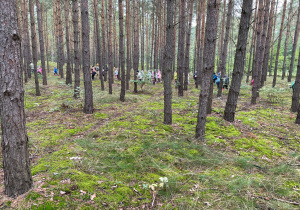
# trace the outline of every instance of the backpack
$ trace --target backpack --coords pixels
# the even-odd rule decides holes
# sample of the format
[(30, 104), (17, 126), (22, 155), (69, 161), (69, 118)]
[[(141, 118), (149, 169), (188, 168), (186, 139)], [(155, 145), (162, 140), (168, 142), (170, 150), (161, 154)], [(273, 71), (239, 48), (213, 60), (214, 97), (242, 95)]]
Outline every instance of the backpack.
[(228, 76), (225, 80), (225, 84), (229, 84), (229, 78)]

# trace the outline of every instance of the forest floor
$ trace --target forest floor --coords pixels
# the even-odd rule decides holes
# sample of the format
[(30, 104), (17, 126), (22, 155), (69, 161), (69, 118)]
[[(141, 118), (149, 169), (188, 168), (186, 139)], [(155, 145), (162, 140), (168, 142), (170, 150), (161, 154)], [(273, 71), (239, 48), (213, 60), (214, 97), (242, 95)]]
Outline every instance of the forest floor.
[(192, 83), (182, 97), (177, 97), (177, 90), (173, 88), (173, 125), (163, 125), (163, 84), (154, 85), (146, 84), (141, 92), (135, 94), (130, 91), (126, 92), (126, 103), (119, 102), (120, 82), (115, 80), (112, 96), (108, 94), (108, 86), (102, 93), (99, 80), (93, 81), (94, 103), (95, 112), (89, 115), (83, 114), (84, 94), (82, 87), (81, 99), (73, 100), (73, 87), (65, 85), (65, 81), (51, 74), (48, 77), (49, 86), (41, 86), (42, 96), (36, 98), (33, 78), (26, 86), (25, 104), (30, 156), (34, 187), (31, 191), (15, 199), (7, 198), (3, 193), (3, 174), (1, 180), (0, 208), (17, 209), (187, 209), (300, 209), (300, 126), (294, 123), (297, 114), (289, 112), (291, 102), (292, 90), (288, 88), (288, 83), (279, 79), (276, 88), (271, 88), (271, 78), (261, 91), (257, 105), (250, 105), (251, 93), (251, 86), (242, 84), (236, 116), (236, 121), (232, 123), (226, 122), (222, 117), (228, 93), (225, 89), (222, 99), (217, 99), (214, 90), (213, 109), (212, 114), (208, 116), (206, 127), (206, 139), (203, 143), (194, 138), (198, 106), (199, 92)]

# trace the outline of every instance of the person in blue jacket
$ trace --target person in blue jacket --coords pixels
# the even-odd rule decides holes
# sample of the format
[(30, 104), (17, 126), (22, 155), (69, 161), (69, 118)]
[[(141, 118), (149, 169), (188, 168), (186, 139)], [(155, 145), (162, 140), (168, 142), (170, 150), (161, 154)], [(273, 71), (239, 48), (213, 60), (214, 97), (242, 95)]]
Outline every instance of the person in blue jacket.
[(56, 66), (54, 69), (54, 76), (57, 75), (58, 75)]

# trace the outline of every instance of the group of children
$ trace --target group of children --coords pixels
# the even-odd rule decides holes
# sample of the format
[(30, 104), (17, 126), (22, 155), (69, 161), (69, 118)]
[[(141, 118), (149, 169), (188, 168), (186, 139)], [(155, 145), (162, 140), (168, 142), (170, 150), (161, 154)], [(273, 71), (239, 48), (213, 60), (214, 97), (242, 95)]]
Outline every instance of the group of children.
[(223, 85), (223, 87), (221, 88), (228, 90), (229, 82), (229, 78), (226, 74), (223, 78), (221, 78), (221, 74), (220, 72), (216, 75), (217, 74), (213, 73), (213, 80), (214, 84), (217, 84), (218, 89), (220, 86), (221, 79), (222, 79)]

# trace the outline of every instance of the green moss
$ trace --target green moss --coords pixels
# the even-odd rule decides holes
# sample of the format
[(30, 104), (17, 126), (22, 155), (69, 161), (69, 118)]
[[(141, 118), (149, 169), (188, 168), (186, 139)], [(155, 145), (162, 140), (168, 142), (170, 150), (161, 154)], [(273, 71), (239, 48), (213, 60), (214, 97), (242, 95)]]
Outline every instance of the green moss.
[(94, 113), (93, 115), (95, 119), (105, 119), (109, 116), (107, 114), (103, 113)]

